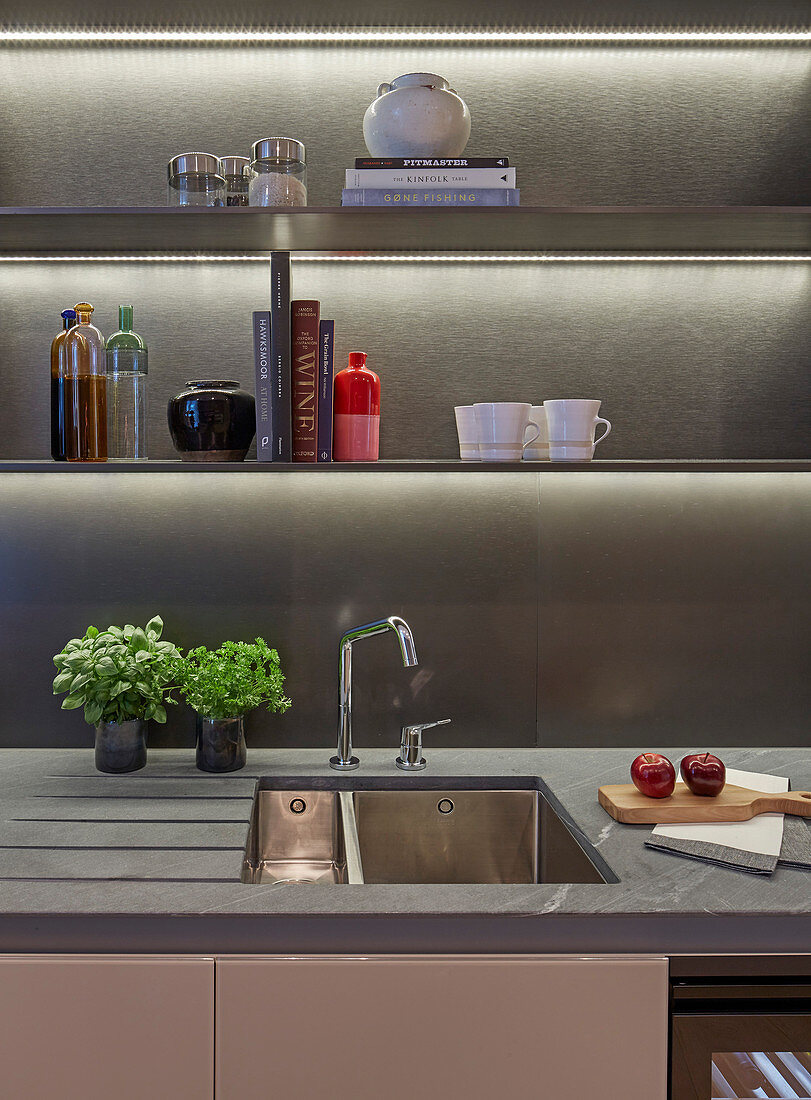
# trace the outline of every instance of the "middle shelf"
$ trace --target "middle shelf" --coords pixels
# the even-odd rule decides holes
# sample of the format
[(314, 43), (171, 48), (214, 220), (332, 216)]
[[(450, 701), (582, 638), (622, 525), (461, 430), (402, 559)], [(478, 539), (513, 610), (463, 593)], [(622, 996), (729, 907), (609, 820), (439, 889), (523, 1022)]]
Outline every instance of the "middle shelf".
[(455, 207), (419, 209), (269, 208), (0, 208), (0, 255), (25, 257), (164, 254), (175, 253), (224, 255), (260, 253), (272, 250), (359, 253), (375, 252), (568, 253), (643, 253), (680, 255), (726, 253), (779, 253), (788, 257), (807, 258), (811, 251), (811, 207), (622, 207), (542, 207), (467, 209)]

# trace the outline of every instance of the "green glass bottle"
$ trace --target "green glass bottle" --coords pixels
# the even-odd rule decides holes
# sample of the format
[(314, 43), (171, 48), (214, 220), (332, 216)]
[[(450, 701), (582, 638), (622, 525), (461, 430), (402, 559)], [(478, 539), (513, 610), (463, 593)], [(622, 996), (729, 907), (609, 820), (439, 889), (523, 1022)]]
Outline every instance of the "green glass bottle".
[(122, 348), (146, 350), (146, 345), (142, 338), (133, 330), (133, 305), (119, 305), (119, 330), (111, 334), (108, 338), (106, 344), (107, 349)]
[(119, 305), (119, 330), (111, 335), (106, 342), (108, 433), (109, 457), (115, 459), (147, 459), (147, 394), (148, 350), (145, 342), (133, 329), (133, 305)]

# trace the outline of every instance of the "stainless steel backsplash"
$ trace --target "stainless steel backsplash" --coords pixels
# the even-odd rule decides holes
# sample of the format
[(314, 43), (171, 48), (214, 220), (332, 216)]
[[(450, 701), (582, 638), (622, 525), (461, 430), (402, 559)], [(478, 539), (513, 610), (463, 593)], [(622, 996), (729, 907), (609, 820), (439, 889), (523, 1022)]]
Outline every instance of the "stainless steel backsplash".
[[(451, 717), (431, 738), (441, 745), (655, 745), (806, 744), (809, 704), (808, 475), (786, 473), (318, 473), (0, 473), (0, 700), (4, 745), (90, 745), (93, 734), (51, 696), (52, 654), (84, 627), (164, 615), (169, 635), (185, 646), (261, 634), (280, 650), (294, 707), (281, 718), (257, 712), (249, 720), (248, 745), (333, 746), (337, 718), (337, 643), (342, 629), (383, 614), (401, 613), (414, 630), (422, 665), (403, 671), (394, 644), (382, 637), (357, 647), (355, 725), (357, 747), (389, 745), (395, 759), (400, 723)], [(290, 133), (307, 143), (311, 205), (338, 205), (344, 169), (362, 152), (361, 119), (379, 81), (416, 69), (446, 74), (472, 109), (471, 155), (505, 153), (517, 164), (523, 204), (802, 204), (811, 201), (810, 50), (806, 47), (575, 48), (16, 48), (0, 47), (0, 205), (162, 205), (167, 159), (189, 148), (237, 154), (268, 133)], [(789, 263), (314, 262), (295, 260), (294, 295), (321, 298), (324, 315), (336, 317), (338, 366), (352, 349), (366, 350), (383, 383), (382, 455), (389, 457), (453, 457), (456, 448), (452, 406), (479, 400), (598, 396), (615, 429), (600, 452), (607, 458), (807, 456), (810, 419), (807, 361), (811, 284), (808, 265)], [(170, 457), (165, 403), (187, 378), (224, 373), (252, 385), (251, 310), (268, 305), (266, 263), (169, 262), (161, 263), (0, 263), (0, 458), (44, 457), (48, 452), (48, 348), (64, 307), (89, 298), (103, 333), (115, 327), (118, 303), (130, 302), (150, 349), (151, 455)], [(500, 8), (503, 24), (798, 26), (808, 5), (786, 0), (775, 3), (620, 0), (611, 6), (548, 3)], [(112, 6), (0, 3), (0, 23), (118, 23)], [(409, 8), (412, 23), (489, 23), (491, 6), (477, 0)], [(188, 6), (133, 0), (131, 23), (186, 23)], [(401, 22), (400, 5), (341, 4), (346, 25)], [(150, 735), (153, 745), (191, 745), (193, 722), (184, 707)], [(269, 21), (259, 0), (242, 0), (228, 10), (234, 25)], [(314, 3), (290, 16), (302, 24), (333, 23), (332, 7)], [(222, 8), (195, 4), (198, 20), (218, 25)]]
[[(93, 737), (78, 712), (64, 713), (51, 695), (52, 655), (89, 624), (137, 622), (162, 613), (167, 635), (185, 647), (261, 635), (279, 649), (294, 707), (282, 717), (255, 711), (248, 722), (248, 746), (334, 747), (337, 723), (338, 638), (345, 629), (389, 613), (401, 614), (413, 628), (421, 665), (404, 671), (395, 642), (383, 636), (356, 646), (354, 716), (356, 748), (391, 746), (393, 767), (401, 724), (451, 717), (453, 724), (430, 731), (430, 743), (447, 746), (618, 745), (798, 745), (807, 744), (809, 617), (807, 553), (811, 531), (807, 473), (349, 472), (0, 473), (0, 551), (2, 744), (19, 746), (90, 745)], [(192, 745), (193, 718), (185, 706), (149, 735), (153, 745)]]
[[(535, 403), (554, 397), (596, 397), (615, 428), (597, 453), (605, 458), (795, 458), (808, 456), (811, 427), (811, 390), (808, 385), (808, 319), (811, 314), (811, 264), (774, 263), (312, 262), (301, 260), (293, 264), (293, 296), (321, 299), (322, 315), (336, 318), (336, 370), (346, 364), (349, 350), (365, 350), (382, 383), (381, 456), (392, 458), (454, 458), (458, 453), (452, 406), (487, 400), (519, 400)], [(174, 457), (166, 419), (166, 402), (189, 378), (234, 377), (253, 390), (252, 310), (268, 307), (269, 281), (267, 263), (0, 263), (0, 342), (5, 380), (0, 405), (0, 458), (35, 458), (49, 455), (49, 345), (60, 324), (59, 310), (85, 299), (96, 305), (94, 320), (106, 335), (116, 327), (118, 303), (133, 302), (136, 328), (149, 344), (150, 456)]]
[(306, 143), (310, 206), (339, 206), (345, 171), (365, 152), (361, 120), (380, 82), (414, 70), (441, 73), (468, 103), (473, 121), (468, 155), (507, 155), (517, 167), (522, 205), (808, 204), (811, 200), (811, 120), (808, 109), (811, 50), (807, 46), (573, 47), (435, 46), (271, 47), (0, 47), (0, 126), (4, 150), (0, 163), (0, 206), (163, 205), (166, 200), (166, 164), (172, 155), (189, 150), (248, 155), (252, 141), (282, 132)]

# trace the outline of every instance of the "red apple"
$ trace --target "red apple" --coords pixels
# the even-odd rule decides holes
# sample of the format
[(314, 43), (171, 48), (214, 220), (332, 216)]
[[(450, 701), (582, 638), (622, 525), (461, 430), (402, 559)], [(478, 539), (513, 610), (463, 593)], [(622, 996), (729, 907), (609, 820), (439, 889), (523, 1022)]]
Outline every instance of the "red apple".
[(663, 798), (671, 795), (674, 789), (676, 778), (675, 768), (669, 759), (659, 753), (649, 752), (640, 755), (633, 762), (630, 770), (633, 783), (642, 794), (654, 798)]
[(717, 796), (724, 789), (726, 778), (726, 771), (724, 763), (716, 756), (708, 752), (686, 755), (681, 761), (680, 770), (683, 780), (693, 794), (712, 797)]

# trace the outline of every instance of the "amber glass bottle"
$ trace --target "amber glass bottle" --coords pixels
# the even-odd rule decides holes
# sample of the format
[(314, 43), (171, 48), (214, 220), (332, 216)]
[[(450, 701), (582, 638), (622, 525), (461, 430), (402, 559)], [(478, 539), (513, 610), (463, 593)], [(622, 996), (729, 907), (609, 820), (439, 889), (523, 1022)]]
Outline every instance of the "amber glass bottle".
[(56, 461), (65, 461), (66, 455), (64, 387), (65, 371), (65, 341), (68, 330), (77, 323), (75, 309), (62, 310), (63, 330), (53, 339), (51, 347), (51, 456)]
[(77, 324), (67, 332), (65, 339), (65, 379), (64, 386), (66, 457), (68, 461), (107, 461), (107, 389), (105, 348), (103, 334), (90, 322), (94, 307), (87, 303), (80, 303), (76, 305)]

